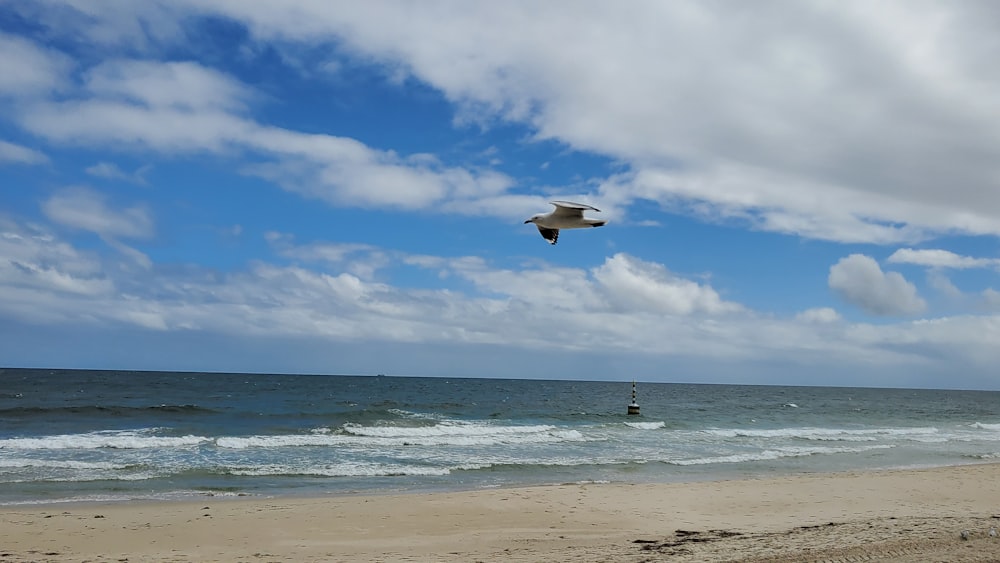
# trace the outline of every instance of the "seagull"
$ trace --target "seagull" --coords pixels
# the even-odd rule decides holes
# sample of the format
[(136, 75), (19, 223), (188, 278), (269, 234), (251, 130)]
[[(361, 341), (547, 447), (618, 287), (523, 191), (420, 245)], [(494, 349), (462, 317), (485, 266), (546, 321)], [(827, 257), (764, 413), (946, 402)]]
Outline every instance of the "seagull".
[(535, 223), (542, 237), (552, 245), (555, 245), (558, 239), (560, 229), (571, 229), (604, 226), (608, 221), (588, 218), (583, 217), (584, 210), (589, 210), (600, 212), (600, 210), (588, 205), (565, 201), (554, 201), (550, 203), (556, 207), (551, 213), (532, 215), (525, 223)]

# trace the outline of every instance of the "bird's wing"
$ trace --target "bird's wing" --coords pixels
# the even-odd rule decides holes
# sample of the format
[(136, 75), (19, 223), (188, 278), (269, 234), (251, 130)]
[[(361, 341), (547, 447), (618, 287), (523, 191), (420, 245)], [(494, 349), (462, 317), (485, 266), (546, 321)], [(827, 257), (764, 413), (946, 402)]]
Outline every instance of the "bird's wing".
[(600, 212), (600, 210), (594, 207), (588, 205), (565, 201), (552, 201), (551, 204), (557, 208), (553, 211), (553, 215), (565, 217), (582, 217), (584, 210), (590, 210)]
[(559, 229), (553, 229), (547, 228), (537, 225), (537, 227), (542, 237), (552, 245), (556, 244), (558, 237), (559, 233)]

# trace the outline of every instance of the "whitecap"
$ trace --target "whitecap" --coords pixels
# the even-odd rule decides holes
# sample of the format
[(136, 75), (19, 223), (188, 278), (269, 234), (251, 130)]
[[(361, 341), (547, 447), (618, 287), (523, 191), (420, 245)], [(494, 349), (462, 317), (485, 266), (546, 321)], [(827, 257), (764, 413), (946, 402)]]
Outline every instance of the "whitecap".
[(0, 449), (43, 450), (78, 449), (99, 449), (103, 448), (118, 449), (169, 448), (195, 446), (210, 441), (208, 437), (194, 436), (155, 436), (144, 430), (128, 430), (124, 431), (102, 431), (80, 434), (55, 435), (30, 438), (14, 438), (0, 439)]
[(665, 428), (666, 424), (662, 421), (657, 422), (625, 422), (624, 424), (629, 427), (636, 429), (643, 430), (654, 430), (662, 428)]
[(117, 464), (109, 462), (94, 462), (71, 460), (55, 460), (20, 458), (10, 458), (6, 459), (0, 459), (0, 468), (18, 469), (21, 468), (46, 468), (63, 469), (86, 470), (119, 470), (126, 469), (131, 466), (124, 464)]

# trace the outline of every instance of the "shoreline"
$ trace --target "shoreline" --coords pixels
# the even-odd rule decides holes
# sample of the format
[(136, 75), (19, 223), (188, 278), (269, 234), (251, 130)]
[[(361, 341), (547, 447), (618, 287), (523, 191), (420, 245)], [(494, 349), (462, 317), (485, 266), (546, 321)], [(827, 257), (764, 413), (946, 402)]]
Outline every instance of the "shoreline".
[[(1000, 539), (988, 536), (989, 526), (1000, 528), (1000, 462), (930, 468), (840, 472), (666, 484), (586, 483), (426, 493), (341, 494), (295, 497), (222, 496), (180, 500), (65, 503), (0, 507), (0, 561), (236, 561), (490, 561), (663, 561), (801, 560), (869, 557), (887, 561), (1000, 561)], [(970, 531), (968, 540), (961, 539), (962, 529)]]
[(837, 476), (931, 470), (995, 464), (1000, 465), (1000, 461), (971, 461), (966, 463), (954, 463), (942, 465), (923, 464), (904, 467), (843, 469), (825, 471), (776, 471), (769, 474), (764, 472), (718, 473), (696, 479), (684, 478), (665, 480), (589, 480), (535, 483), (518, 483), (484, 487), (473, 485), (459, 487), (443, 485), (397, 488), (347, 489), (337, 490), (304, 488), (300, 489), (277, 489), (272, 492), (224, 490), (180, 490), (142, 495), (123, 495), (119, 497), (85, 496), (38, 500), (16, 500), (0, 503), (0, 513), (10, 510), (35, 508), (39, 509), (93, 505), (112, 506), (122, 504), (191, 503), (195, 504), (206, 501), (250, 500), (267, 501), (325, 499), (396, 496), (400, 497), (430, 495), (454, 494), (570, 486), (681, 486), (721, 482), (750, 482), (765, 480), (806, 477)]

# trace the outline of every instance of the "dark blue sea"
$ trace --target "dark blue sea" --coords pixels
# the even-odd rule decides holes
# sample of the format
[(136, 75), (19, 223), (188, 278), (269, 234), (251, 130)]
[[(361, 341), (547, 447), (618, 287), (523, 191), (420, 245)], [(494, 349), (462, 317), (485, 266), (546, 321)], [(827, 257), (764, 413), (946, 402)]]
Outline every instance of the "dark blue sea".
[(853, 470), (942, 466), (1000, 461), (1000, 392), (637, 383), (640, 416), (626, 415), (632, 383), (362, 376), (325, 376), (4, 369), (0, 371), (0, 504), (187, 498), (203, 495), (258, 496), (340, 494), (469, 489), (579, 482), (676, 482)]

